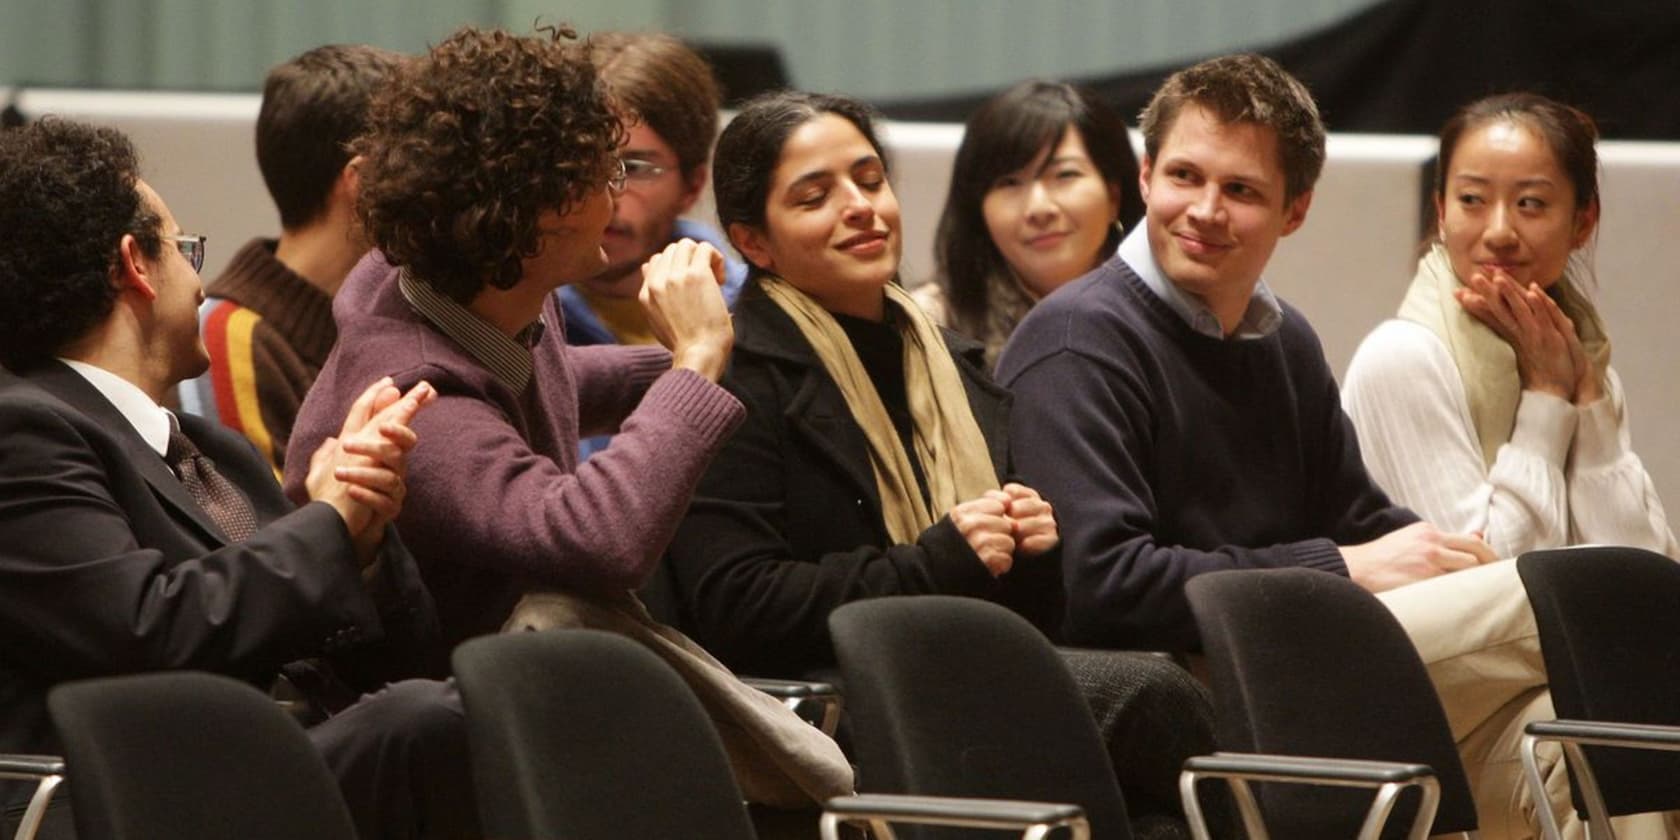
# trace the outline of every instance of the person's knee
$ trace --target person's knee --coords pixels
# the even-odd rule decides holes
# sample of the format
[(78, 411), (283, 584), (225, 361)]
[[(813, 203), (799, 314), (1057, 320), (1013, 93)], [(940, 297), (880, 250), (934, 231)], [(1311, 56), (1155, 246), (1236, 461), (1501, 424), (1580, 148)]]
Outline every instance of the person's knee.
[(1068, 651), (1063, 654), (1105, 734), (1119, 727), (1135, 730), (1160, 732), (1160, 736), (1185, 739), (1211, 748), (1213, 709), (1205, 689), (1186, 669), (1166, 657), (1117, 651)]
[(465, 757), (465, 721), (460, 699), (453, 683), (418, 679), (394, 683), (359, 702), (360, 722), (388, 745), (399, 744), (410, 751), (417, 750), (440, 757)]
[(1116, 665), (1126, 670), (1125, 681), (1133, 686), (1134, 704), (1141, 710), (1154, 717), (1194, 722), (1199, 725), (1211, 726), (1212, 706), (1207, 690), (1189, 671), (1167, 657), (1141, 654), (1131, 654), (1120, 658)]

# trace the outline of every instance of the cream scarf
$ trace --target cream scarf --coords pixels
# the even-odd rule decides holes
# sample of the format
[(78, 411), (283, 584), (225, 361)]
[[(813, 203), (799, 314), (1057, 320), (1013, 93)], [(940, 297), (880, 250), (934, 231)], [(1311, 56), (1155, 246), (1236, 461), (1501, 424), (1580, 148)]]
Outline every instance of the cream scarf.
[(914, 429), (915, 454), (927, 480), (931, 506), (923, 499), (912, 466), (882, 401), (846, 334), (832, 315), (809, 296), (779, 278), (767, 276), (758, 281), (768, 297), (790, 316), (839, 388), (855, 420), (867, 439), (887, 532), (895, 544), (911, 544), (956, 503), (976, 498), (999, 485), (986, 442), (972, 413), (961, 377), (939, 330), (905, 291), (890, 282), (885, 288), (886, 304), (898, 307), (904, 342), (905, 382)]
[[(1510, 439), (1522, 390), (1514, 350), (1492, 330), (1464, 310), (1452, 293), (1460, 285), (1443, 245), (1436, 243), (1419, 261), (1417, 271), (1399, 309), (1398, 317), (1424, 325), (1444, 341), (1459, 371), (1486, 466), (1491, 468), (1500, 446)], [(1586, 353), (1602, 377), (1609, 364), (1610, 344), (1597, 310), (1567, 271), (1551, 292), (1564, 313), (1571, 319)]]

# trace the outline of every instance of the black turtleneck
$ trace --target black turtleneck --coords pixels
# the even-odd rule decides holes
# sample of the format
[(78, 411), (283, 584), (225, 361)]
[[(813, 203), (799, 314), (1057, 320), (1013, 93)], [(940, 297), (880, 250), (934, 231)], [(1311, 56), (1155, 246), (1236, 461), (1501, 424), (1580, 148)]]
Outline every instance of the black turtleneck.
[(914, 421), (909, 408), (904, 369), (903, 337), (892, 309), (888, 306), (884, 321), (879, 322), (836, 313), (834, 317), (846, 334), (876, 390), (896, 431), (913, 471), (924, 502), (932, 506), (923, 467), (917, 457), (914, 442)]

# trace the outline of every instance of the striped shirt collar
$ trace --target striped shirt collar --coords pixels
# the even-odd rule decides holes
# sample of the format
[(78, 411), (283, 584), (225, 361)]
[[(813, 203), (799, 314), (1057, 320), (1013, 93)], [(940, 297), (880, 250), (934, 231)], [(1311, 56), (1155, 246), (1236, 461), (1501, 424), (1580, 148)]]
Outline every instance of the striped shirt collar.
[[(1146, 217), (1122, 241), (1118, 254), (1140, 279), (1195, 331), (1209, 337), (1222, 340), (1226, 338), (1217, 317), (1200, 299), (1185, 291), (1166, 277), (1153, 253), (1147, 232), (1148, 221)], [(1239, 340), (1262, 338), (1275, 332), (1281, 326), (1283, 314), (1278, 299), (1263, 279), (1258, 281), (1242, 318), (1230, 338)]]
[(398, 281), (401, 294), (411, 307), (440, 331), (458, 343), (499, 381), (516, 393), (523, 392), (531, 380), (534, 364), (531, 350), (544, 334), (546, 326), (541, 316), (514, 336), (510, 337), (449, 297), (438, 292), (427, 284), (413, 279), (405, 268), (399, 273)]

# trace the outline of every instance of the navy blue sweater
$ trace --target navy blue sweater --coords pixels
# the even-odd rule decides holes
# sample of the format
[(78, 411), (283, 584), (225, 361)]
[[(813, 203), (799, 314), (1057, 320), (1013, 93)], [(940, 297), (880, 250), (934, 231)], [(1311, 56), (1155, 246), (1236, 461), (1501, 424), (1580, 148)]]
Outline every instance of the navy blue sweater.
[(1196, 333), (1117, 256), (1037, 305), (1017, 329), (999, 361), (998, 381), (1014, 393), (1011, 440), (1017, 471), (1055, 505), (1062, 536), (1068, 641), (1075, 644), (1196, 650), (1200, 645), (1183, 587), (1193, 575), (1223, 569), (1307, 566), (1346, 575), (1338, 546), (1365, 542), (1418, 519), (1411, 511), (1394, 505), (1368, 476), (1317, 337), (1298, 310), (1286, 304), (1281, 328), (1266, 338), (1222, 341)]

